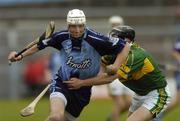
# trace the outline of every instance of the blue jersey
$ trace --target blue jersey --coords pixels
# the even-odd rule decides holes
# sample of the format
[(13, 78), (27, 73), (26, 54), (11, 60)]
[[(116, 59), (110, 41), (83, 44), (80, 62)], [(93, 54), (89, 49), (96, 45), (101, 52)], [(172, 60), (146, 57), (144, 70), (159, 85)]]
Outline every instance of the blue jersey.
[(75, 39), (71, 37), (69, 32), (66, 30), (55, 33), (50, 40), (42, 40), (44, 41), (38, 43), (38, 47), (40, 50), (46, 48), (44, 47), (50, 46), (60, 50), (60, 56), (61, 56), (60, 60), (61, 64), (58, 74), (61, 78), (61, 81), (68, 80), (72, 77), (76, 77), (82, 79), (93, 77), (97, 75), (100, 69), (100, 62), (101, 56), (106, 55), (113, 54), (111, 53), (117, 54), (122, 50), (125, 45), (126, 41), (113, 38), (111, 38), (111, 39), (92, 30), (88, 28), (86, 28), (85, 32), (82, 38)]

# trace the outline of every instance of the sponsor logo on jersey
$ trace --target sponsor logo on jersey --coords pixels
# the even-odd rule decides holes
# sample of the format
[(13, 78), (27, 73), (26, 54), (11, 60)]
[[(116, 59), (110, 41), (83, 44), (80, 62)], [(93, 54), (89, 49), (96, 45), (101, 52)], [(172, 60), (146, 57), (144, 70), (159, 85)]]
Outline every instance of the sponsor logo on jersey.
[(71, 56), (69, 57), (68, 58), (68, 59), (66, 63), (68, 65), (73, 68), (81, 69), (85, 69), (90, 67), (92, 63), (91, 64), (91, 59), (85, 59), (79, 63), (75, 63), (73, 60), (73, 57)]

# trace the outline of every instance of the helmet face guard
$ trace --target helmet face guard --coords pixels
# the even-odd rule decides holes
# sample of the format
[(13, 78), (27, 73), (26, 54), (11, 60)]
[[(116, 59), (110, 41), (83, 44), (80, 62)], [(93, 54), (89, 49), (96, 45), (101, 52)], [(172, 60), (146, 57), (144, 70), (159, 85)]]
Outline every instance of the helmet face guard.
[(134, 42), (135, 34), (135, 33), (134, 29), (129, 26), (119, 26), (114, 28), (109, 32), (109, 36), (112, 37), (114, 37), (123, 39), (127, 38), (131, 40), (133, 42)]
[(86, 24), (86, 19), (85, 15), (83, 11), (78, 9), (72, 9), (74, 10), (70, 10), (67, 15), (67, 24), (70, 25), (77, 25)]
[(109, 36), (112, 37), (118, 38), (125, 39), (125, 34), (122, 32), (118, 31), (114, 29), (109, 32)]

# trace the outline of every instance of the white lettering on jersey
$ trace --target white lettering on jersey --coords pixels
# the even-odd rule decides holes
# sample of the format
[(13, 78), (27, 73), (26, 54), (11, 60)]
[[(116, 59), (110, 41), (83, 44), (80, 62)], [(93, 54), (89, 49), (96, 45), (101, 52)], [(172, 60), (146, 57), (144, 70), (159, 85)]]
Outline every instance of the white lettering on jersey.
[(80, 62), (82, 63), (77, 63), (73, 62), (73, 57), (71, 56), (69, 57), (68, 58), (68, 59), (66, 63), (68, 65), (73, 68), (82, 69), (83, 69), (87, 68), (91, 66), (91, 59), (86, 59), (82, 61)]

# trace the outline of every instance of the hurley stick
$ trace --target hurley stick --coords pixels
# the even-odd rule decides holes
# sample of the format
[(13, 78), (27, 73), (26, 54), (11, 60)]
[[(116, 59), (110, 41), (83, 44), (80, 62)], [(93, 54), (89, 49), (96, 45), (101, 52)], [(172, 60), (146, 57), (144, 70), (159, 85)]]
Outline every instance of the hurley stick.
[(20, 111), (20, 115), (24, 117), (29, 116), (33, 114), (34, 114), (36, 105), (39, 101), (44, 95), (46, 93), (50, 86), (50, 84), (48, 85), (47, 86), (34, 100), (30, 103), (30, 104)]

